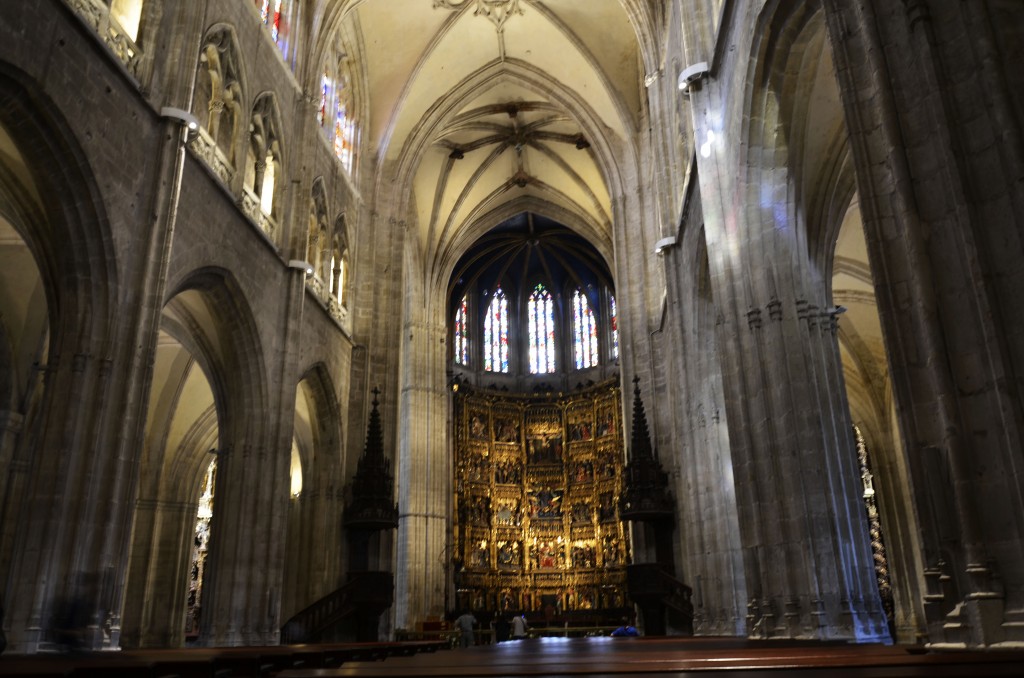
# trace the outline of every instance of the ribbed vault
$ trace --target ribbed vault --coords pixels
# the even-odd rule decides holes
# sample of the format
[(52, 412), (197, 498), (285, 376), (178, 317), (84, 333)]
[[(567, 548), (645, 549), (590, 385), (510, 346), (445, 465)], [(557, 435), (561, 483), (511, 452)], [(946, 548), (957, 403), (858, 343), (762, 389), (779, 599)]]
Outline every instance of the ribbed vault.
[(364, 153), (376, 159), (376, 191), (386, 191), (402, 216), (411, 220), (422, 258), (435, 280), (443, 280), (466, 247), (505, 217), (507, 203), (527, 204), (559, 219), (602, 249), (610, 249), (614, 196), (622, 191), (619, 175), (637, 162), (636, 140), (643, 106), (643, 76), (652, 55), (642, 55), (640, 46), (647, 43), (656, 17), (639, 3), (616, 0), (517, 0), (501, 3), (472, 0), (407, 0), (398, 12), (392, 0), (334, 0), (315, 8), (317, 44), (357, 43), (361, 61), (356, 70), (366, 79), (360, 89), (373, 95), (361, 108)]

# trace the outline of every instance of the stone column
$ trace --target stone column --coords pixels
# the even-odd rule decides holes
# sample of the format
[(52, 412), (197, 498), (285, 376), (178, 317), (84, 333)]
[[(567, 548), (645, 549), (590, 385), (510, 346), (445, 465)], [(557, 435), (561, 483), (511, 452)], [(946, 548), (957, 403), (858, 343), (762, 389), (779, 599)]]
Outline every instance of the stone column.
[(992, 3), (947, 3), (925, 1), (846, 3), (830, 0), (824, 3), (857, 174), (866, 238), (890, 362), (895, 396), (921, 527), (928, 590), (925, 607), (931, 641), (985, 645), (1024, 638), (1019, 610), (1024, 609), (1024, 514), (1019, 456), (1024, 430), (1024, 411), (1017, 387), (1024, 369), (1024, 321), (1016, 308), (1023, 289), (1018, 271), (1024, 248), (1020, 234), (1024, 211), (1024, 150), (1019, 112), (1024, 101), (1011, 46), (1024, 27), (1021, 9)]
[(16, 508), (20, 502), (24, 483), (25, 472), (27, 465), (23, 460), (17, 459), (17, 449), (23, 428), (24, 416), (17, 412), (6, 410), (0, 412), (0, 469), (6, 469), (6, 476), (1, 480), (4, 492), (0, 500), (0, 555), (0, 581), (4, 581), (8, 572), (10, 547), (16, 527)]
[[(401, 405), (402, 420), (399, 435), (399, 460), (396, 477), (399, 489), (399, 528), (397, 536), (398, 562), (402, 564), (396, 571), (396, 627), (412, 628), (428, 616), (441, 617), (445, 612), (446, 580), (450, 555), (448, 551), (452, 471), (447, 437), (450, 401), (446, 383), (446, 346), (447, 328), (444, 322), (444, 312), (429, 305), (418, 304), (419, 295), (406, 292), (408, 296), (402, 340), (403, 359)], [(444, 304), (444, 294), (436, 296)]]
[(807, 250), (804, 213), (797, 201), (796, 170), (790, 166), (788, 141), (776, 98), (783, 96), (754, 69), (771, 67), (748, 58), (761, 47), (755, 41), (758, 7), (750, 5), (725, 28), (736, 45), (717, 67), (717, 75), (690, 90), (696, 138), (708, 140), (706, 152), (698, 153), (699, 186), (704, 209), (711, 289), (718, 312), (717, 326), (747, 593), (749, 635), (768, 637), (847, 638), (870, 642), (889, 638), (873, 577), (867, 527), (858, 492), (859, 475), (844, 392), (835, 379), (839, 371), (838, 349), (823, 350), (818, 325), (828, 293)]

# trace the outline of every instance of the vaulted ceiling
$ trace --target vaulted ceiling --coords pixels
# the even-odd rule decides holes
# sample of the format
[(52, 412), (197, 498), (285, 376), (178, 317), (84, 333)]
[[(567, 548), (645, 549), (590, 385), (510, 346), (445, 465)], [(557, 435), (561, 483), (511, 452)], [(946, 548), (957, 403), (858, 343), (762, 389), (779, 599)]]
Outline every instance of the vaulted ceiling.
[(635, 138), (642, 104), (643, 76), (637, 37), (637, 3), (621, 0), (343, 0), (326, 5), (327, 28), (332, 16), (348, 41), (359, 40), (369, 117), (363, 127), (365, 148), (377, 159), (381, 181), (409, 192), (394, 199), (406, 201), (426, 261), (435, 263), (462, 250), (483, 231), (520, 211), (530, 210), (564, 222), (610, 255), (612, 215), (610, 177)]

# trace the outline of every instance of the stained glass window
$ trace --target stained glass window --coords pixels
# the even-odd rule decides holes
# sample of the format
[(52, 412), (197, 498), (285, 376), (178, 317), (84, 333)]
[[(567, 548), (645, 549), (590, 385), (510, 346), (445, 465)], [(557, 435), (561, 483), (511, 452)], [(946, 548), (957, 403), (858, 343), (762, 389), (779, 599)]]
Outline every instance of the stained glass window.
[(348, 107), (342, 96), (343, 92), (339, 92), (335, 125), (335, 135), (334, 142), (335, 152), (347, 171), (351, 173), (352, 171), (356, 141), (356, 128), (355, 121), (348, 113)]
[(529, 340), (529, 364), (531, 373), (550, 373), (555, 371), (554, 301), (552, 295), (542, 284), (538, 284), (534, 289), (529, 298), (527, 308), (527, 313)]
[(468, 296), (463, 296), (455, 318), (455, 322), (453, 331), (454, 339), (454, 358), (457, 363), (463, 365), (468, 365), (469, 361), (468, 314)]
[(327, 72), (323, 72), (321, 83), (321, 95), (317, 115), (317, 123), (323, 128), (327, 123), (327, 107), (329, 99), (329, 93), (332, 88), (332, 82)]
[(597, 323), (586, 295), (581, 289), (577, 289), (573, 295), (574, 333), (574, 352), (576, 369), (583, 369), (595, 366), (598, 362), (598, 352)]
[(287, 24), (285, 18), (286, 7), (284, 0), (255, 0), (260, 7), (262, 22), (270, 28), (272, 38), (282, 51), (286, 53), (286, 28)]
[(502, 289), (498, 287), (490, 302), (484, 324), (484, 370), (507, 373), (509, 369), (508, 358), (508, 301)]
[(619, 356), (619, 341), (617, 319), (617, 307), (614, 295), (610, 295), (610, 312), (611, 344), (611, 360), (617, 360)]

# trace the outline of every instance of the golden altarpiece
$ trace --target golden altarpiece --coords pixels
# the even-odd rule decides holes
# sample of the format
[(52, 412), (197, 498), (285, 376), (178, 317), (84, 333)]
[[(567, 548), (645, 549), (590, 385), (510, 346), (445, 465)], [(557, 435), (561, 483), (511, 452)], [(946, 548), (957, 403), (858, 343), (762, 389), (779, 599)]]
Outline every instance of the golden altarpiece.
[(620, 520), (618, 505), (622, 487), (624, 453), (621, 400), (617, 379), (570, 394), (519, 395), (463, 388), (455, 393), (455, 473), (454, 578), (457, 608), (488, 612), (541, 611), (579, 617), (598, 617), (626, 606), (625, 569), (630, 557), (625, 524)]

